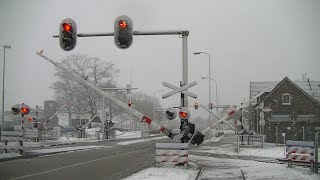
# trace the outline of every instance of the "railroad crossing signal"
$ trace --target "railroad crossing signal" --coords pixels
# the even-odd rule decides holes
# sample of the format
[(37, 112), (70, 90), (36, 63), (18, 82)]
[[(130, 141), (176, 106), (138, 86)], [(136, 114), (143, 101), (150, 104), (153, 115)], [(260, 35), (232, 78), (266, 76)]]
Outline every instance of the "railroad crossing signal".
[(166, 114), (167, 119), (172, 120), (177, 116), (177, 113), (175, 109), (176, 108), (170, 107), (168, 109), (167, 107)]
[(213, 108), (213, 103), (211, 101), (208, 106), (211, 111)]
[(165, 86), (171, 89), (172, 89), (174, 90), (163, 95), (162, 96), (163, 100), (164, 99), (175, 94), (180, 92), (181, 93), (188, 96), (195, 98), (197, 98), (197, 95), (193, 93), (187, 91), (187, 89), (198, 84), (196, 83), (198, 82), (194, 81), (190, 83), (180, 87), (177, 87), (166, 82), (163, 82), (163, 86)]
[(20, 107), (17, 103), (17, 105), (12, 106), (11, 111), (12, 114), (17, 115), (20, 113)]
[(188, 120), (190, 117), (190, 112), (188, 108), (186, 107), (181, 107), (179, 111), (179, 118), (182, 120)]
[(17, 115), (21, 113), (22, 115), (26, 115), (29, 114), (30, 110), (30, 107), (27, 105), (23, 103), (21, 104), (17, 104), (13, 106), (12, 105), (11, 112), (12, 114)]
[(196, 101), (194, 104), (194, 108), (197, 109), (198, 109), (199, 105)]

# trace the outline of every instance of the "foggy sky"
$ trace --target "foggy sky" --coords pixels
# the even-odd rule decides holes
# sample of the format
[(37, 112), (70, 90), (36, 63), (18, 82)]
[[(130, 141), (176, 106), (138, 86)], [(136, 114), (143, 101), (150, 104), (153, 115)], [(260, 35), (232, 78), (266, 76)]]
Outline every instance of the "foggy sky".
[[(77, 22), (78, 32), (113, 32), (114, 19), (121, 15), (127, 15), (132, 18), (134, 25), (134, 30), (169, 30), (186, 29), (190, 31), (188, 42), (189, 81), (198, 81), (198, 85), (188, 90), (198, 95), (197, 101), (189, 97), (189, 105), (195, 101), (207, 105), (208, 101), (208, 80), (201, 80), (201, 76), (208, 76), (208, 57), (204, 55), (192, 55), (196, 51), (203, 51), (211, 53), (211, 67), (212, 77), (218, 82), (219, 104), (239, 104), (249, 96), (249, 81), (281, 81), (286, 75), (292, 80), (301, 79), (302, 73), (308, 73), (311, 80), (320, 80), (320, 20), (320, 0), (244, 0), (240, 1), (224, 0), (134, 0), (116, 0), (112, 1), (102, 0), (79, 1), (51, 0), (28, 0), (24, 1), (12, 0), (0, 0), (0, 45), (9, 44), (12, 48), (6, 51), (5, 110), (14, 104), (23, 102), (32, 106), (43, 105), (44, 100), (52, 99), (53, 91), (50, 87), (55, 80), (54, 75), (54, 66), (36, 55), (36, 51), (43, 48), (44, 54), (58, 61), (68, 55), (75, 53), (81, 53), (101, 58), (106, 61), (112, 61), (120, 71), (118, 85), (123, 87), (130, 82), (130, 68), (133, 67), (133, 85), (141, 91), (153, 96), (153, 91), (162, 89), (166, 91), (157, 94), (157, 98), (171, 90), (162, 86), (162, 82), (168, 82), (177, 86), (182, 78), (182, 39), (177, 36), (136, 36), (131, 47), (125, 50), (119, 50), (114, 44), (113, 37), (78, 38), (77, 48), (70, 52), (65, 52), (59, 48), (58, 40), (51, 37), (58, 33), (58, 27), (63, 18), (72, 18)], [(179, 95), (160, 101), (165, 106), (180, 105)], [(0, 52), (0, 65), (2, 78), (3, 52), (3, 47)], [(215, 88), (213, 83), (212, 90), (212, 97), (215, 102)]]

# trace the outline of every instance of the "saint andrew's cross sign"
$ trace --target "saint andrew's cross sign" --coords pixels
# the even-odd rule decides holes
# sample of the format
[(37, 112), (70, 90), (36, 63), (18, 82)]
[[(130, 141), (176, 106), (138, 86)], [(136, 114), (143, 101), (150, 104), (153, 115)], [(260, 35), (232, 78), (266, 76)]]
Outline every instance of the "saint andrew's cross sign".
[(197, 95), (193, 93), (187, 91), (187, 89), (198, 84), (196, 83), (198, 82), (194, 81), (190, 83), (182, 86), (181, 87), (177, 87), (166, 82), (163, 82), (163, 86), (165, 86), (173, 90), (174, 91), (171, 91), (163, 95), (162, 96), (163, 100), (164, 99), (180, 92), (181, 93), (188, 96), (195, 98), (197, 98)]

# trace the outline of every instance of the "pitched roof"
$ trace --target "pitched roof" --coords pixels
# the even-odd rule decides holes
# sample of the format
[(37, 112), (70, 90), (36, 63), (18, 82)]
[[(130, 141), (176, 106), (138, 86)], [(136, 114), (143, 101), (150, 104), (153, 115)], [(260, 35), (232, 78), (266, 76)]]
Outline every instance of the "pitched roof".
[[(311, 97), (319, 102), (320, 102), (320, 81), (292, 81), (287, 77), (285, 77), (281, 82), (287, 79), (304, 92), (309, 96), (311, 96)], [(272, 81), (268, 82), (250, 82), (250, 99), (255, 96), (259, 93), (263, 91), (268, 90), (265, 92), (269, 92), (273, 91), (280, 82), (278, 81)], [(251, 104), (253, 106), (255, 106), (257, 102), (255, 99)]]

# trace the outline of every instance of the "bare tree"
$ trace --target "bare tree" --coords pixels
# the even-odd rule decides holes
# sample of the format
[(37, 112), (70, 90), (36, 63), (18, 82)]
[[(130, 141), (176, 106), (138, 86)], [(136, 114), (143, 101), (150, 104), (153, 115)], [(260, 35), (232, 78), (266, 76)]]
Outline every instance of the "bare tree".
[[(131, 100), (134, 106), (134, 108), (148, 116), (152, 118), (153, 118), (153, 116), (154, 108), (153, 110), (154, 104), (154, 100), (153, 96), (150, 96), (141, 92), (137, 92), (132, 94), (132, 98)], [(165, 119), (163, 112), (156, 111), (156, 116), (159, 121), (161, 121)], [(155, 106), (157, 109), (161, 109), (162, 108), (160, 102), (158, 101), (160, 100), (156, 98), (155, 101)]]
[[(91, 116), (94, 116), (102, 105), (102, 96), (84, 84), (80, 83), (69, 74), (59, 69), (56, 69), (55, 77), (57, 78), (57, 82), (53, 83), (52, 88), (55, 94), (55, 99), (59, 102), (63, 103), (68, 102), (69, 120), (71, 119), (71, 113), (82, 114), (91, 114)], [(113, 63), (104, 61), (97, 57), (90, 57), (86, 55), (80, 54), (74, 54), (64, 58), (61, 63), (79, 75), (86, 80), (101, 88), (106, 87), (115, 87), (116, 85), (115, 79), (119, 74), (119, 70), (115, 68)]]

